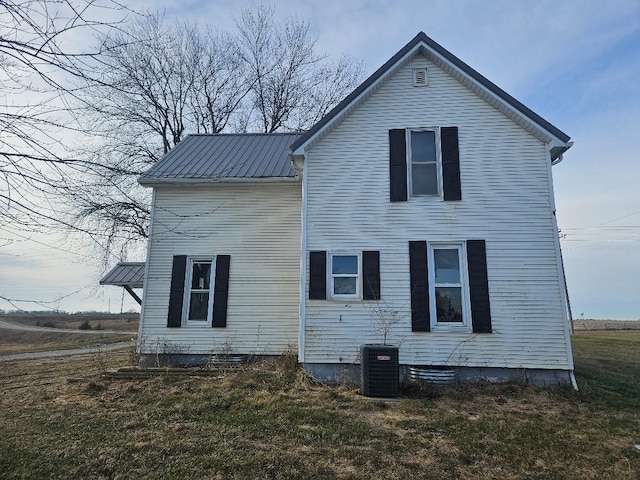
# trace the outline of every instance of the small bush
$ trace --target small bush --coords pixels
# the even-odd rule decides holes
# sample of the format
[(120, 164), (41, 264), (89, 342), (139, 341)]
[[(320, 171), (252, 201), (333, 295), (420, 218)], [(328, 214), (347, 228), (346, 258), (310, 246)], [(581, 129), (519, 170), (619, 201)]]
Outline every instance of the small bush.
[(43, 327), (52, 328), (57, 328), (57, 324), (51, 321), (46, 321), (41, 324), (40, 323), (38, 320), (38, 325)]
[(274, 363), (277, 369), (279, 369), (290, 372), (296, 372), (300, 366), (298, 362), (297, 353), (293, 348), (289, 347), (281, 354), (274, 359)]
[(105, 390), (106, 390), (106, 386), (102, 383), (94, 382), (95, 381), (91, 381), (89, 382), (88, 382), (84, 389), (85, 392), (89, 394), (94, 394), (99, 393)]
[(442, 397), (443, 393), (443, 388), (421, 381), (405, 381), (400, 386), (400, 390), (403, 396), (410, 398), (420, 398), (428, 400), (436, 400)]
[(90, 322), (87, 320), (86, 320), (80, 324), (79, 329), (80, 330), (91, 330), (92, 327), (91, 326)]

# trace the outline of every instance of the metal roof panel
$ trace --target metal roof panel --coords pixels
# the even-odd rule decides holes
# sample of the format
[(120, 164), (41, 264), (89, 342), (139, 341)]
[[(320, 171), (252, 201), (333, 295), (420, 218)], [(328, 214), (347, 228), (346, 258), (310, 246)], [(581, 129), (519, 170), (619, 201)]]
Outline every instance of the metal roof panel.
[(271, 134), (201, 134), (189, 135), (164, 156), (159, 162), (139, 178), (140, 184), (149, 184), (155, 181), (168, 182), (172, 180), (226, 179), (279, 178), (295, 178), (295, 172), (289, 159), (290, 145), (302, 134), (298, 133), (273, 133)]

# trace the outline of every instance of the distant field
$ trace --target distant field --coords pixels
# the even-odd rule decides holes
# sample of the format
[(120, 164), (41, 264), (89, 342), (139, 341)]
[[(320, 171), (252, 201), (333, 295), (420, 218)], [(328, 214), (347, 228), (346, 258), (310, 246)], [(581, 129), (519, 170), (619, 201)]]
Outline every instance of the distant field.
[(92, 329), (134, 331), (138, 330), (139, 314), (103, 314), (99, 313), (83, 314), (36, 313), (21, 313), (19, 314), (10, 314), (0, 315), (0, 320), (22, 324), (38, 326), (71, 329), (79, 329), (82, 324), (87, 322)]
[(575, 333), (579, 333), (585, 331), (616, 330), (640, 330), (640, 320), (601, 320), (585, 319), (583, 320), (574, 320)]
[(640, 441), (640, 332), (585, 332), (572, 337), (579, 390), (547, 391), (520, 384), (435, 388), (406, 384), (398, 402), (384, 402), (360, 397), (356, 384), (324, 385), (311, 380), (290, 356), (271, 363), (215, 370), (212, 376), (191, 377), (166, 374), (148, 379), (111, 381), (99, 375), (104, 369), (125, 366), (136, 360), (131, 352), (105, 353), (45, 361), (6, 362), (0, 372), (0, 477), (11, 479), (52, 478), (164, 479), (168, 478), (251, 479), (356, 479), (365, 478), (637, 480), (640, 476), (640, 452), (633, 447)]
[[(51, 350), (57, 350), (108, 343), (120, 342), (137, 336), (138, 320), (138, 314), (110, 315), (106, 314), (98, 315), (30, 314), (16, 314), (14, 315), (0, 315), (0, 320), (14, 324), (44, 327), (48, 329), (64, 329), (77, 330), (79, 333), (57, 332), (53, 330), (43, 331), (24, 331), (5, 329), (0, 329), (0, 355)], [(88, 328), (93, 332), (90, 336), (82, 332)], [(124, 332), (121, 334), (107, 333), (107, 331), (113, 331)]]

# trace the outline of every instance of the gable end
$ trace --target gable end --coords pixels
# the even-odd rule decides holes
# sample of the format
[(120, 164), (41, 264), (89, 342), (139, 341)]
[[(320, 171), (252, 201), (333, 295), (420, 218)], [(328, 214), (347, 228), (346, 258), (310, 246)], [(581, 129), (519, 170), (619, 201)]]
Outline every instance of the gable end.
[(531, 133), (546, 143), (553, 142), (552, 160), (558, 157), (571, 146), (570, 137), (534, 112), (430, 38), (421, 32), (407, 44), (327, 114), (308, 131), (295, 140), (291, 146), (291, 152), (296, 155), (303, 154), (305, 148), (328, 129), (367, 96), (394, 72), (417, 55), (422, 55), (437, 65), (479, 96)]

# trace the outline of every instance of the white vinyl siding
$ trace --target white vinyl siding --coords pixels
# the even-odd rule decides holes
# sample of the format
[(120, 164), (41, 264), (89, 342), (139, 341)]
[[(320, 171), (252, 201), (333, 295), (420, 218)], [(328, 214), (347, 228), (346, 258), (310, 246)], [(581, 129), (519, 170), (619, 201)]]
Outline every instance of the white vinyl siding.
[[(142, 313), (141, 342), (143, 353), (158, 351), (193, 354), (210, 354), (229, 349), (234, 353), (251, 354), (278, 354), (297, 344), (298, 327), (300, 250), (300, 207), (301, 185), (295, 181), (289, 183), (219, 184), (203, 186), (163, 187), (155, 188), (154, 201), (153, 236), (149, 245), (148, 276), (145, 283), (145, 300)], [(213, 259), (218, 254), (230, 255), (229, 289), (226, 328), (212, 328), (210, 322), (199, 326), (191, 322), (181, 328), (166, 328), (173, 255), (186, 255), (194, 259)]]
[[(569, 368), (562, 307), (562, 293), (556, 259), (547, 151), (544, 144), (424, 57), (417, 57), (401, 68), (325, 136), (308, 149), (304, 170), (308, 179), (307, 202), (307, 250), (380, 250), (381, 301), (347, 305), (337, 302), (306, 302), (305, 363), (357, 363), (361, 343), (381, 342), (375, 325), (383, 308), (397, 313), (403, 320), (392, 330), (391, 341), (399, 343), (401, 364), (565, 369)], [(411, 332), (408, 241), (415, 240), (456, 245), (470, 239), (486, 239), (488, 276), (493, 334), (474, 334), (470, 331)], [(430, 125), (458, 127), (462, 200), (458, 202), (435, 202), (429, 197), (414, 197), (408, 202), (389, 202), (389, 129), (419, 129)], [(429, 68), (429, 88), (413, 88), (413, 68)]]

